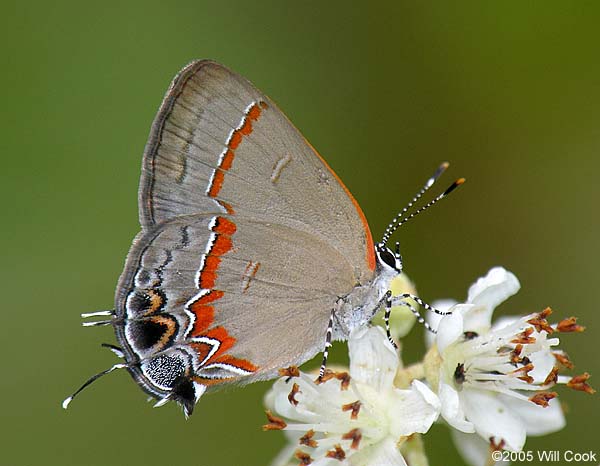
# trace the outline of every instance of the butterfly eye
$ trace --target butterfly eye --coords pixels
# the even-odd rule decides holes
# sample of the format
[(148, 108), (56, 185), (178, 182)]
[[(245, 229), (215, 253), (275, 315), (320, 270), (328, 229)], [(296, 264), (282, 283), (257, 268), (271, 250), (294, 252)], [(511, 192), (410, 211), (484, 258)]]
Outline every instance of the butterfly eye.
[(382, 245), (377, 247), (377, 255), (380, 263), (384, 265), (400, 272), (398, 266), (398, 262), (394, 254), (385, 246)]

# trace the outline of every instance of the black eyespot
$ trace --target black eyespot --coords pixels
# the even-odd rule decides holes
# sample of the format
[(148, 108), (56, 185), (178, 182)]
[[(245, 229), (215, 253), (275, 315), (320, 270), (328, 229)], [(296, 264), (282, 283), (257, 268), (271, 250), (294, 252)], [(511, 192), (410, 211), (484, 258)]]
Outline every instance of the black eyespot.
[(134, 321), (130, 323), (131, 333), (137, 347), (141, 349), (149, 349), (159, 342), (163, 336), (168, 330), (168, 326), (162, 322), (157, 322), (150, 320), (142, 320), (138, 321)]

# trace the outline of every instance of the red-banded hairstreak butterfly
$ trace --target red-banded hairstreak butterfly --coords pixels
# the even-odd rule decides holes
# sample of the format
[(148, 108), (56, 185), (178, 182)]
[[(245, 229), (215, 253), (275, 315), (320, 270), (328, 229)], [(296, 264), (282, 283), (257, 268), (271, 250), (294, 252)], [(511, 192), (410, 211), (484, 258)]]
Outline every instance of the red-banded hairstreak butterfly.
[[(303, 363), (323, 350), (325, 364), (331, 339), (345, 340), (353, 329), (368, 322), (380, 307), (386, 305), (386, 323), (392, 303), (389, 281), (403, 271), (398, 245), (394, 253), (386, 245), (392, 233), (402, 224), (449, 193), (464, 180), (457, 180), (447, 190), (410, 215), (404, 215), (448, 166), (443, 164), (413, 199), (389, 224), (381, 241), (375, 245), (362, 210), (342, 182), (270, 99), (241, 77), (213, 61), (197, 61), (188, 65), (175, 77), (154, 120), (144, 153), (139, 193), (139, 214), (142, 230), (134, 239), (116, 290), (115, 310), (82, 315), (86, 317), (104, 315), (109, 319), (84, 325), (113, 325), (120, 346), (106, 345), (125, 361), (93, 377), (62, 404), (65, 408), (75, 395), (100, 376), (119, 368), (126, 368), (143, 390), (163, 404), (171, 399), (181, 404), (187, 416), (205, 391), (230, 383), (245, 383), (277, 377), (278, 369)], [(431, 308), (415, 297), (420, 306)]]

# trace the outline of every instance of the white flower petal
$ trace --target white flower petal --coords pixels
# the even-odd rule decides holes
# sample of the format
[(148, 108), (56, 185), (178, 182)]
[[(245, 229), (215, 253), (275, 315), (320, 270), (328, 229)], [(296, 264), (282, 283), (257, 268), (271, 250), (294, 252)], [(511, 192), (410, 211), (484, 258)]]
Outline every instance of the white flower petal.
[(444, 317), (439, 323), (436, 341), (438, 347), (438, 351), (441, 353), (450, 345), (456, 341), (462, 336), (464, 331), (463, 322), (463, 312), (465, 312), (473, 306), (469, 304), (458, 304), (451, 308), (452, 314)]
[[(466, 463), (470, 466), (481, 466), (489, 464), (488, 461), (490, 454), (490, 447), (489, 442), (487, 442), (477, 435), (464, 433), (456, 430), (451, 431), (452, 436), (455, 446)], [(508, 462), (498, 461), (493, 464), (496, 466), (511, 464)]]
[(379, 443), (361, 450), (350, 457), (349, 462), (350, 466), (407, 466), (407, 465), (394, 440), (388, 437), (383, 441)]
[(497, 331), (514, 323), (518, 320), (519, 320), (519, 316), (501, 316), (494, 320), (494, 321), (491, 328), (492, 331)]
[(475, 428), (471, 422), (467, 421), (460, 403), (458, 392), (448, 384), (441, 382), (439, 388), (439, 398), (441, 402), (441, 413), (443, 418), (453, 427), (463, 432), (470, 433), (475, 432)]
[[(432, 302), (432, 307), (439, 310), (443, 312), (449, 311), (451, 307), (457, 304), (457, 301), (449, 299), (445, 299)], [(437, 330), (440, 322), (444, 316), (438, 314), (434, 312), (427, 312), (426, 317), (426, 321), (429, 325), (429, 326), (435, 330)], [(435, 340), (436, 335), (434, 333), (427, 331), (425, 334), (425, 339), (427, 348), (431, 347)]]
[(436, 395), (424, 384), (418, 380), (414, 380), (411, 385), (410, 389), (405, 390), (395, 389), (393, 393), (389, 395), (390, 399), (388, 403), (389, 408), (388, 413), (390, 420), (390, 431), (393, 437), (407, 436), (417, 432), (420, 433), (426, 433), (438, 417), (440, 412), (440, 401)]
[(474, 389), (463, 389), (459, 396), (466, 416), (474, 425), (477, 432), (482, 438), (487, 439), (494, 437), (496, 441), (504, 440), (506, 449), (516, 451), (523, 449), (526, 437), (526, 431), (524, 423), (503, 403), (499, 397), (492, 393)]
[(363, 327), (353, 331), (348, 341), (350, 362), (350, 375), (356, 381), (369, 385), (379, 392), (386, 390), (393, 386), (393, 382), (399, 363), (399, 359), (396, 351), (388, 340), (384, 331), (381, 327), (376, 326), (372, 327)]
[(478, 279), (469, 289), (467, 302), (481, 306), (481, 308), (465, 317), (465, 329), (471, 331), (481, 332), (489, 329), (491, 325), (491, 317), (494, 310), (498, 305), (514, 294), (521, 288), (518, 279), (510, 272), (501, 267), (495, 267), (490, 270), (486, 276)]
[(521, 419), (525, 426), (528, 435), (539, 436), (555, 432), (561, 430), (566, 424), (564, 415), (558, 399), (553, 399), (549, 401), (549, 406), (545, 408), (534, 403), (502, 395), (502, 399), (512, 412)]
[(534, 366), (533, 370), (528, 373), (534, 379), (534, 383), (538, 383), (542, 384), (554, 367), (556, 363), (556, 359), (553, 355), (550, 350), (542, 350), (534, 353), (529, 356), (530, 359)]

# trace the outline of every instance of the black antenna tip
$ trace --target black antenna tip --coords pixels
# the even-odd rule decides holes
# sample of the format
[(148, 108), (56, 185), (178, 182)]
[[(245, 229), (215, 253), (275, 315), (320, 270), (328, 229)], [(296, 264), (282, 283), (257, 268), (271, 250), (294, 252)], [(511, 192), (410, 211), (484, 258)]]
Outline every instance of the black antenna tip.
[(463, 184), (466, 180), (465, 178), (459, 178), (450, 186), (449, 186), (443, 194), (443, 196), (446, 196), (458, 187)]

